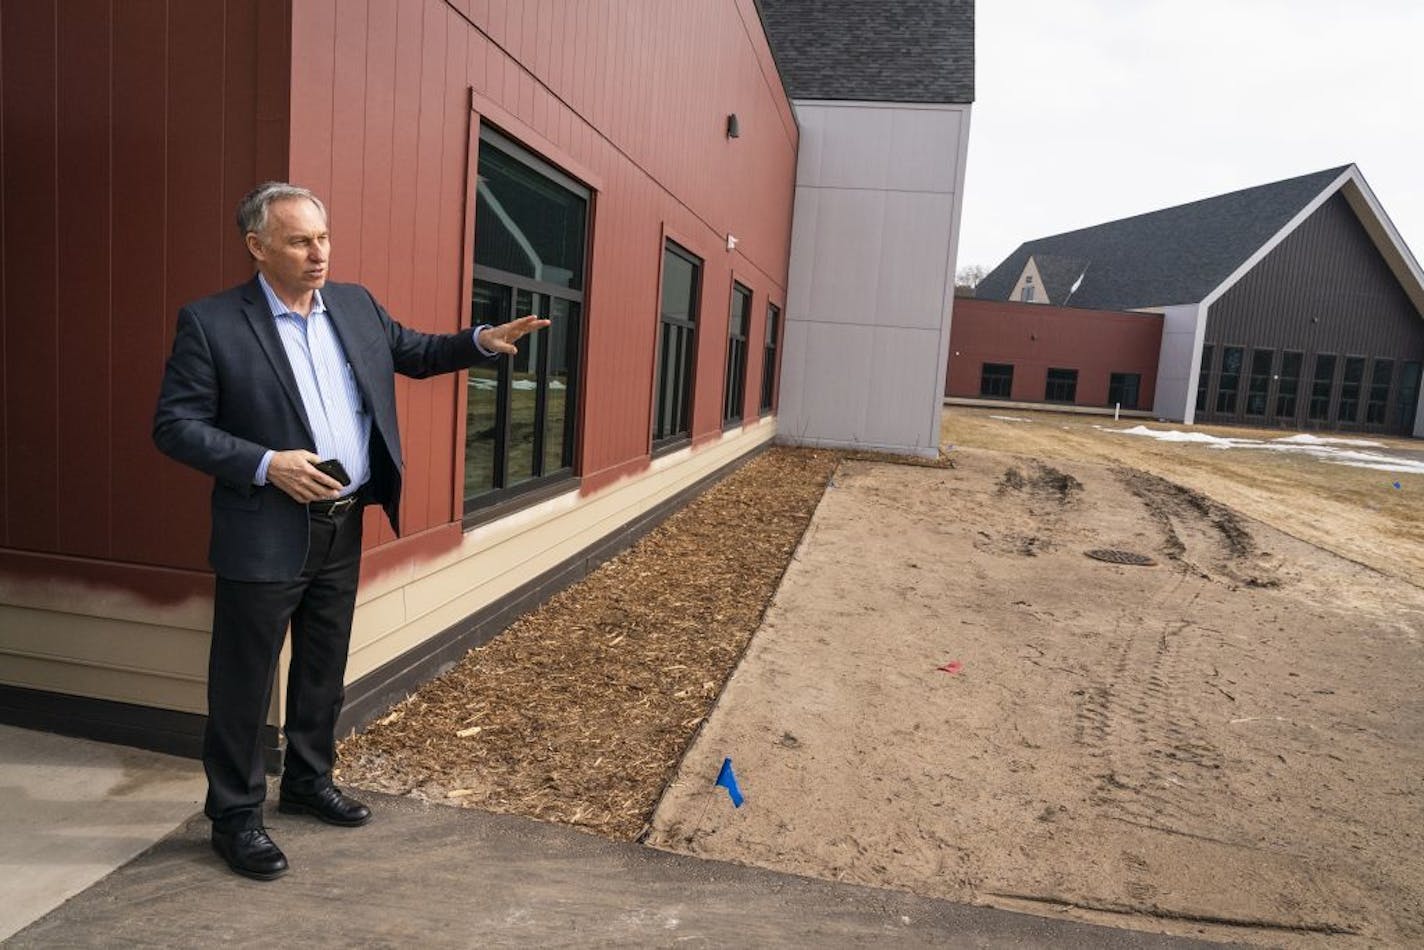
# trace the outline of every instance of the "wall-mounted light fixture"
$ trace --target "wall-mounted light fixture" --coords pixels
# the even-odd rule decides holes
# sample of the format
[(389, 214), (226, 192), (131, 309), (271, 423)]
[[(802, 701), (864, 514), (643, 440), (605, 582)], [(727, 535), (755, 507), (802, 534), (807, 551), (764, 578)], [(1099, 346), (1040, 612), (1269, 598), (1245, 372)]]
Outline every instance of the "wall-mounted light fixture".
[(734, 113), (728, 115), (726, 121), (726, 134), (728, 138), (734, 139), (739, 137), (740, 131), (739, 120), (737, 115)]

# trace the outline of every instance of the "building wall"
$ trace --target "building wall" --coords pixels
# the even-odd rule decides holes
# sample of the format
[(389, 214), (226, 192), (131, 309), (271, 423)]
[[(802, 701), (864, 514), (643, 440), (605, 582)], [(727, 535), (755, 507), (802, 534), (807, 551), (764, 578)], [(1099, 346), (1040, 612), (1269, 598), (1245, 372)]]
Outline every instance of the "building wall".
[[(3, 166), (0, 243), (5, 332), (0, 338), (0, 378), (5, 396), (0, 421), (0, 549), (148, 567), (199, 569), (206, 554), (206, 485), (160, 456), (148, 438), (153, 409), (180, 304), (243, 279), (250, 271), (231, 217), (238, 198), (259, 178), (282, 175), (286, 166), (286, 7), (282, 2), (65, 2), (6, 2), (0, 10), (0, 157)], [(139, 590), (168, 583), (161, 575), (137, 566), (126, 583)], [(160, 498), (166, 502), (159, 513), (144, 501)]]
[[(357, 679), (413, 649), (450, 624), (772, 437), (776, 420), (757, 415), (767, 303), (784, 308), (797, 130), (751, 0), (675, 5), (643, 0), (607, 4), (556, 0), (186, 0), (183, 4), (123, 3), (6, 3), (0, 10), (4, 251), (5, 322), (0, 443), (0, 684), (201, 713), (211, 581), (205, 565), (208, 479), (159, 456), (148, 437), (153, 408), (179, 305), (251, 276), (231, 215), (238, 198), (258, 180), (287, 177), (326, 197), (333, 231), (332, 279), (364, 282), (398, 319), (420, 330), (451, 332), (468, 325), (473, 141), (482, 119), (594, 191), (578, 445), (571, 491), (468, 532), (462, 530), (463, 378), (399, 381), (397, 395), (407, 463), (401, 540), (371, 511), (350, 674)], [(653, 461), (649, 445), (661, 248), (667, 234), (704, 260), (690, 446)], [(743, 426), (723, 433), (720, 413), (732, 277), (754, 291)], [(724, 135), (729, 113), (739, 115), (740, 138)]]
[(800, 101), (795, 104), (803, 135), (798, 168), (778, 438), (801, 444), (866, 447), (931, 456), (938, 454), (941, 393), (953, 305), (953, 277), (969, 127), (970, 106)]
[[(1390, 400), (1394, 403), (1402, 363), (1424, 361), (1424, 318), (1381, 255), (1343, 193), (1337, 192), (1209, 307), (1204, 340), (1215, 351), (1204, 411), (1195, 413), (1197, 421), (1266, 423), (1292, 427), (1306, 425), (1412, 433), (1399, 425), (1370, 426), (1337, 417), (1341, 374), (1346, 356), (1391, 359), (1396, 364)], [(1254, 350), (1303, 352), (1305, 379), (1311, 377), (1316, 354), (1333, 354), (1336, 358), (1330, 419), (1312, 424), (1300, 399), (1295, 414), (1277, 419), (1273, 410), (1262, 418), (1247, 417), (1245, 400), (1237, 398), (1234, 412), (1216, 412), (1222, 348), (1242, 346), (1248, 366)], [(1275, 384), (1267, 399), (1268, 409), (1275, 408)]]
[(1161, 418), (1190, 424), (1194, 421), (1195, 403), (1206, 311), (1201, 305), (1193, 303), (1162, 308), (1163, 332), (1153, 406), (1154, 413)]
[(1157, 384), (1157, 364), (1163, 336), (1163, 318), (1156, 314), (1090, 310), (966, 298), (957, 301), (950, 345), (950, 356), (944, 395), (956, 397), (979, 397), (983, 364), (988, 363), (1014, 365), (1010, 400), (1032, 402), (1044, 401), (1048, 368), (1078, 370), (1075, 404), (1087, 406), (1112, 406), (1107, 397), (1111, 373), (1140, 373), (1139, 406), (1130, 408), (1150, 409)]

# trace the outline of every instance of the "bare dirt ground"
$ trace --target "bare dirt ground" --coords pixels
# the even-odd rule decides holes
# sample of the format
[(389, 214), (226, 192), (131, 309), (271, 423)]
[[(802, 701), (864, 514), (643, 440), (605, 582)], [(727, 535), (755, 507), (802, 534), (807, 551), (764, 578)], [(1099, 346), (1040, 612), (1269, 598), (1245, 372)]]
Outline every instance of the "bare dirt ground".
[[(949, 423), (957, 469), (941, 471), (847, 461), (828, 490), (762, 625), (656, 811), (649, 843), (674, 850), (941, 897), (1181, 934), (1286, 946), (1418, 946), (1424, 939), (1424, 703), (1420, 697), (1424, 591), (1406, 580), (1424, 480), (1241, 451), (1195, 458), (1189, 446), (1114, 442), (1081, 420), (1054, 416), (1036, 436), (1025, 424)], [(747, 805), (736, 810), (713, 781), (724, 756), (732, 756)], [(1157, 567), (1128, 567), (1092, 560), (1083, 551), (1105, 546), (1148, 554)], [(961, 446), (974, 440), (1013, 445), (1015, 454)], [(1354, 561), (1290, 535), (1322, 539)], [(1289, 535), (1245, 513), (1280, 518)]]
[[(341, 747), (341, 782), (573, 824), (601, 834), (729, 860), (1102, 923), (1274, 945), (1406, 946), (1424, 943), (1424, 812), (1420, 634), (1424, 632), (1424, 476), (1355, 470), (1290, 456), (1157, 443), (1102, 432), (1103, 419), (1015, 411), (1027, 424), (956, 409), (945, 413), (952, 471), (777, 449), (753, 460), (630, 550), (520, 622)], [(1150, 554), (1157, 567), (1125, 567), (1084, 558), (1083, 550), (1108, 546)], [(732, 756), (748, 803), (738, 811), (712, 782), (724, 756)], [(1420, 443), (1399, 441), (1390, 448), (1419, 454)]]

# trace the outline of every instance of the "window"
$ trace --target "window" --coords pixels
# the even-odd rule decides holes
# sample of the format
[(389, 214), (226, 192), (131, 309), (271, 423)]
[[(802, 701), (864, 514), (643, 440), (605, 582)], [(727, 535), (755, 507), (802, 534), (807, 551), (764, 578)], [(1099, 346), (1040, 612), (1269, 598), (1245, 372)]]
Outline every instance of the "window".
[[(1035, 296), (1035, 287), (1030, 283), (1023, 287), (1021, 294), (1021, 302), (1034, 302)], [(1031, 281), (1031, 277), (1027, 279)]]
[(1386, 418), (1389, 392), (1393, 374), (1393, 361), (1388, 359), (1377, 359), (1373, 362), (1371, 381), (1366, 408), (1366, 424), (1384, 425)]
[(1398, 427), (1404, 433), (1412, 433), (1418, 406), (1421, 366), (1419, 362), (1402, 363), (1396, 400)]
[(1078, 371), (1074, 369), (1066, 369), (1050, 368), (1047, 372), (1047, 379), (1045, 395), (1045, 400), (1052, 402), (1066, 402), (1071, 403), (1075, 401)]
[(1195, 408), (1198, 413), (1206, 411), (1214, 350), (1211, 344), (1203, 346), (1199, 374)]
[(725, 426), (741, 420), (743, 413), (747, 364), (747, 337), (751, 314), (752, 291), (735, 282), (732, 289), (724, 393), (723, 422)]
[(1337, 417), (1339, 423), (1354, 423), (1358, 421), (1360, 406), (1360, 398), (1364, 375), (1365, 357), (1347, 357), (1344, 364)]
[(1248, 385), (1245, 413), (1250, 416), (1264, 416), (1267, 409), (1272, 366), (1274, 359), (1274, 351), (1264, 350), (1255, 350), (1252, 355), (1251, 370)]
[(1219, 414), (1232, 415), (1236, 414), (1237, 396), (1240, 384), (1245, 350), (1241, 347), (1225, 347), (1222, 352), (1222, 363), (1218, 382), (1215, 412)]
[(1012, 394), (1013, 364), (996, 364), (982, 363), (980, 396), (1008, 398)]
[(780, 325), (780, 309), (773, 304), (768, 304), (767, 313), (767, 325), (764, 346), (759, 408), (762, 413), (770, 412), (774, 402), (777, 362), (776, 355)]
[(657, 353), (657, 372), (652, 437), (655, 444), (669, 444), (689, 435), (694, 362), (697, 307), (700, 285), (701, 261), (670, 241), (665, 244)]
[(1335, 355), (1317, 355), (1308, 406), (1308, 419), (1318, 421), (1328, 419), (1331, 399), (1331, 394), (1335, 363)]
[(553, 325), (524, 339), (516, 356), (472, 368), (468, 373), (464, 492), (466, 512), (572, 474), (578, 395), (577, 383), (589, 190), (490, 129), (479, 132), (473, 284), (471, 306), (472, 325), (497, 324), (531, 313), (549, 318)]
[(1137, 409), (1138, 405), (1141, 376), (1135, 373), (1111, 373), (1108, 391), (1108, 403), (1112, 406), (1120, 406), (1125, 409)]
[(1292, 420), (1297, 416), (1297, 400), (1299, 389), (1299, 383), (1303, 361), (1303, 354), (1299, 352), (1285, 352), (1282, 358), (1277, 391), (1275, 416), (1279, 419)]

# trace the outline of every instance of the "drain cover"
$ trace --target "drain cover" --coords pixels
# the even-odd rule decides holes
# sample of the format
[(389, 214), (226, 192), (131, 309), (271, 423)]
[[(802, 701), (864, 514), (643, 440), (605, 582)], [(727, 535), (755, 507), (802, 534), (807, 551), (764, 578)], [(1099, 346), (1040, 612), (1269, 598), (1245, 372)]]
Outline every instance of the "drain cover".
[(1134, 566), (1155, 566), (1156, 562), (1150, 557), (1130, 551), (1115, 549), (1094, 549), (1084, 552), (1091, 558), (1111, 563)]

